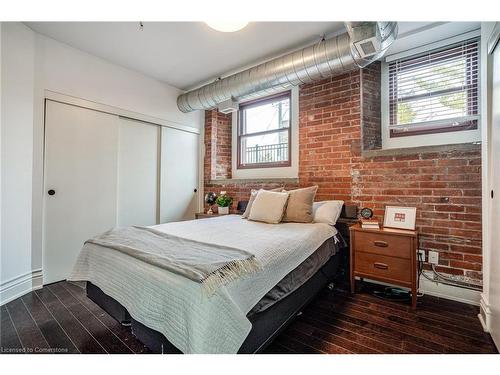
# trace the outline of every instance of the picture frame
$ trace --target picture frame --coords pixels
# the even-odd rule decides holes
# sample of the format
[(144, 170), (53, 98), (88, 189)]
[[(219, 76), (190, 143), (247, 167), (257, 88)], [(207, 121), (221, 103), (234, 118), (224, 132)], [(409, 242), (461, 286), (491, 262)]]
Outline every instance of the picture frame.
[(416, 207), (385, 206), (384, 222), (383, 226), (389, 228), (403, 229), (410, 230), (415, 230), (416, 218)]

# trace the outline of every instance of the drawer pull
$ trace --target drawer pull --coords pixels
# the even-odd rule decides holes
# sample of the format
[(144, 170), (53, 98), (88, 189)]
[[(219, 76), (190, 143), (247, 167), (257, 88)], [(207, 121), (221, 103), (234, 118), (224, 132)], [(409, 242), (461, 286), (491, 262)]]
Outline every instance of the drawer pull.
[(388, 243), (384, 241), (374, 241), (374, 245), (378, 247), (388, 247)]
[(389, 268), (387, 264), (376, 262), (375, 264), (374, 262), (374, 267), (378, 269), (383, 269), (385, 270)]

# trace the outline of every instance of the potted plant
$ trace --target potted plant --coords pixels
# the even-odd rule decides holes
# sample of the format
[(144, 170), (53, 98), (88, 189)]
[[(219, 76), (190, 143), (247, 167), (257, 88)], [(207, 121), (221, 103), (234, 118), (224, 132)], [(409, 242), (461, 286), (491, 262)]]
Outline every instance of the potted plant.
[(222, 191), (216, 200), (216, 203), (218, 207), (218, 213), (221, 214), (229, 214), (229, 207), (231, 206), (233, 199), (227, 195), (225, 191)]

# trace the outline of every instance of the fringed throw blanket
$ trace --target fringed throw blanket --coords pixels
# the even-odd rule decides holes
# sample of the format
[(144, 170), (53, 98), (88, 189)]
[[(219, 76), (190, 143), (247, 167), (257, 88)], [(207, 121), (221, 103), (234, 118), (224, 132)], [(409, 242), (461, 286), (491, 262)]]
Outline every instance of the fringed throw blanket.
[(133, 226), (125, 228), (116, 228), (90, 239), (86, 242), (114, 249), (153, 265), (167, 270), (190, 279), (196, 282), (201, 283), (208, 295), (215, 293), (219, 287), (242, 276), (259, 270), (259, 265), (254, 255), (246, 251), (230, 247), (206, 243), (179, 237), (146, 227)]

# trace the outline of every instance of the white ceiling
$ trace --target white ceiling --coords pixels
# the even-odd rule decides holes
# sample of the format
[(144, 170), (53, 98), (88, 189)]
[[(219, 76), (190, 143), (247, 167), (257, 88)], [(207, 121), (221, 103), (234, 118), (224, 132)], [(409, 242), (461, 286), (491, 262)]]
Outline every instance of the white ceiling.
[[(234, 33), (224, 33), (213, 30), (202, 22), (145, 22), (143, 30), (139, 29), (139, 22), (28, 22), (27, 25), (35, 31), (111, 62), (140, 72), (182, 89), (189, 89), (241, 69), (319, 40), (323, 34), (329, 36), (344, 31), (343, 22), (253, 22), (243, 29)], [(399, 22), (399, 35), (403, 37), (408, 36), (408, 40), (417, 43), (420, 37), (415, 38), (414, 31), (421, 31), (429, 37), (436, 37), (435, 30), (442, 29), (439, 34), (455, 33), (459, 30), (477, 27), (477, 23), (453, 23), (443, 24), (424, 22)], [(399, 49), (406, 47), (401, 39)], [(431, 33), (428, 28), (434, 28)]]
[(216, 78), (226, 72), (288, 50), (318, 40), (322, 34), (335, 32), (343, 28), (342, 22), (267, 22), (251, 23), (243, 29), (234, 33), (224, 33), (213, 30), (202, 22), (144, 22), (144, 29), (140, 31), (138, 22), (31, 22), (26, 24), (35, 31), (109, 61), (143, 73), (182, 89), (187, 89), (207, 80)]

